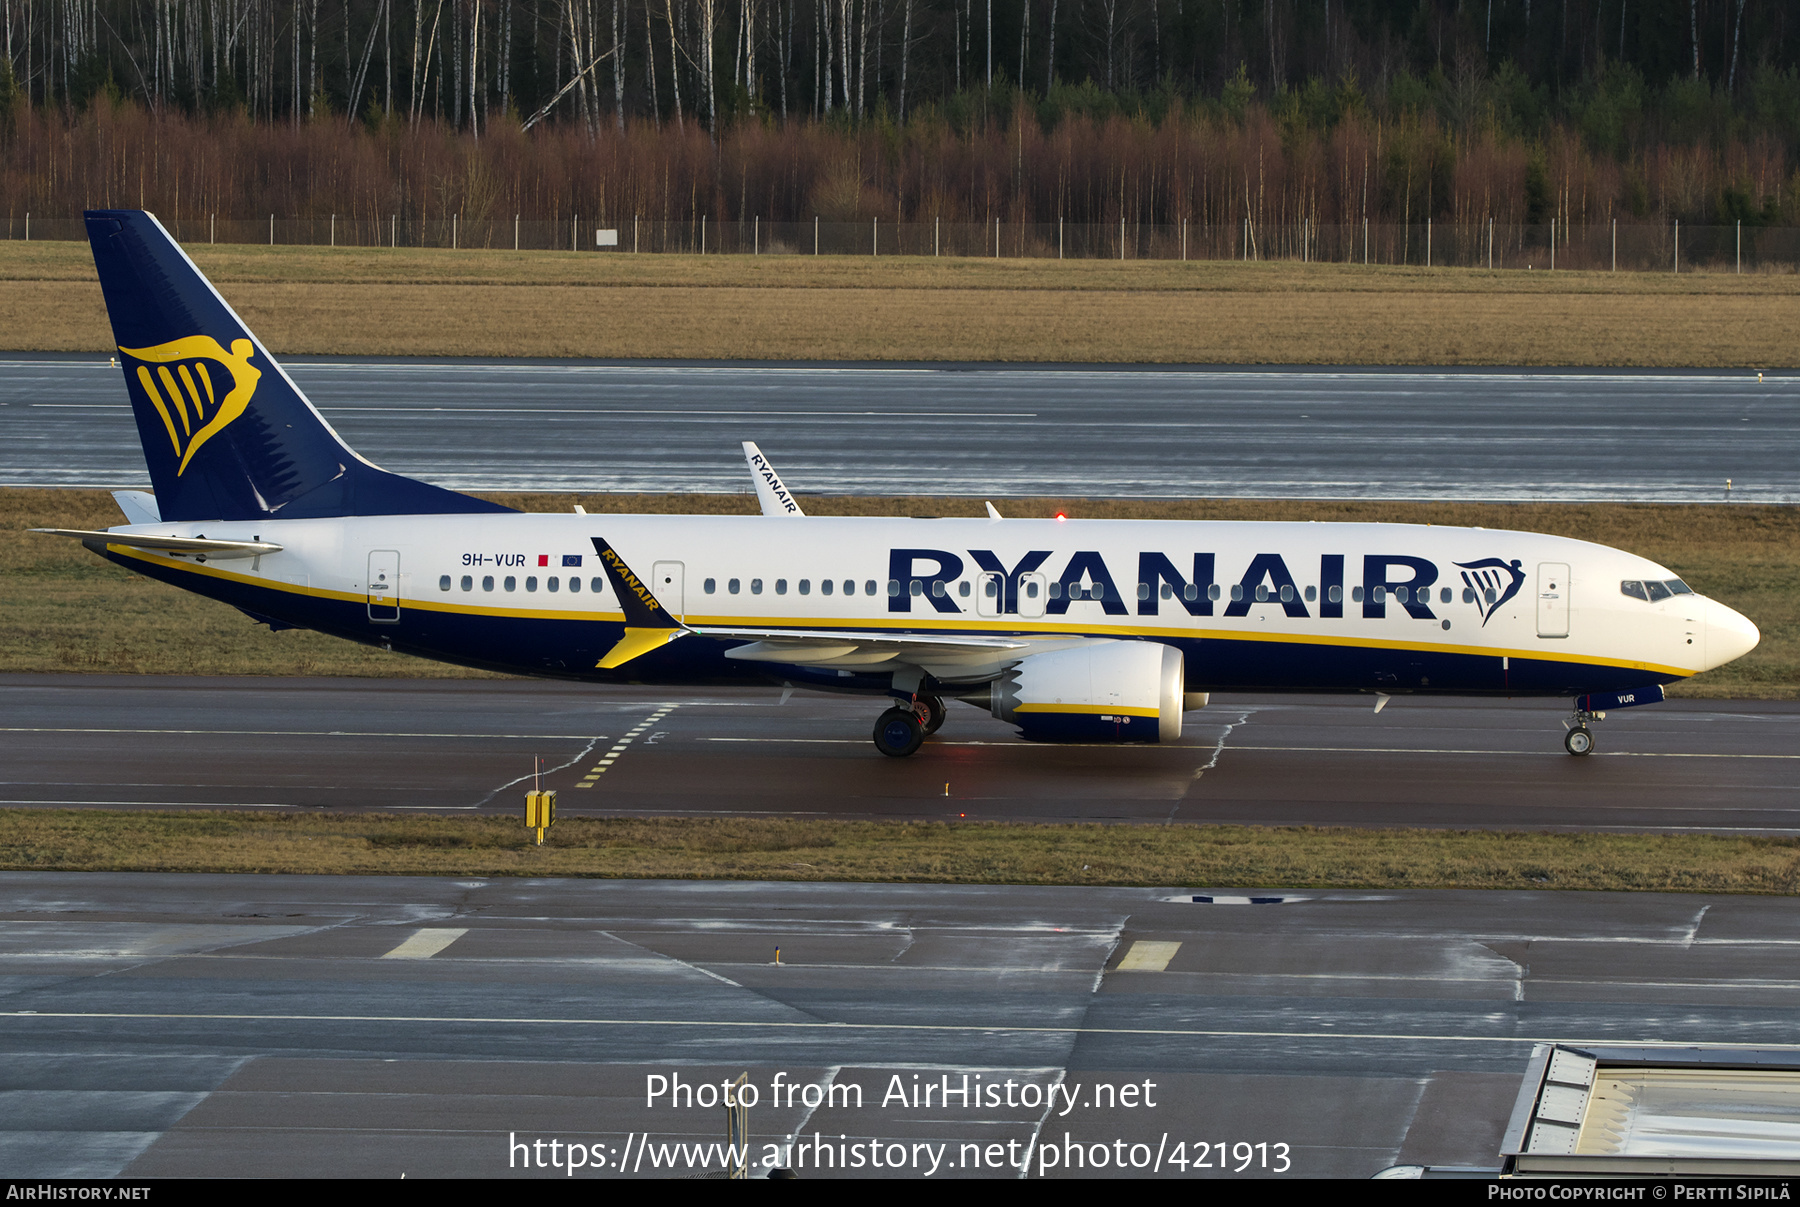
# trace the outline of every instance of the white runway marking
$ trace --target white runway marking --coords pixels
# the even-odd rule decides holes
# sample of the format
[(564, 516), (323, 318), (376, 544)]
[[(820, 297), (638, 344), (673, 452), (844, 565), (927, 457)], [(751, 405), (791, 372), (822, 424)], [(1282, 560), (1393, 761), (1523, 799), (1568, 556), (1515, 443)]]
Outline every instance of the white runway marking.
[(388, 959), (427, 959), (439, 953), (467, 933), (467, 928), (422, 928), (381, 957)]

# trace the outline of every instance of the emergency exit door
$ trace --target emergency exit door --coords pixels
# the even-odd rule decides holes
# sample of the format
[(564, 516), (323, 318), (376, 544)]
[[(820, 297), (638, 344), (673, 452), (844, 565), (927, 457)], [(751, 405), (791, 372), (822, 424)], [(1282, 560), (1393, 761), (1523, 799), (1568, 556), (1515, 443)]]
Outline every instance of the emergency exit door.
[(1537, 624), (1539, 638), (1566, 638), (1569, 634), (1569, 606), (1571, 594), (1569, 580), (1569, 565), (1560, 563), (1541, 563), (1538, 568), (1538, 583)]
[(677, 561), (656, 562), (653, 567), (651, 588), (654, 596), (673, 617), (679, 619), (685, 616), (684, 599), (684, 563)]
[(397, 623), (399, 619), (399, 553), (391, 550), (370, 551), (368, 559), (367, 610), (369, 621), (377, 623)]

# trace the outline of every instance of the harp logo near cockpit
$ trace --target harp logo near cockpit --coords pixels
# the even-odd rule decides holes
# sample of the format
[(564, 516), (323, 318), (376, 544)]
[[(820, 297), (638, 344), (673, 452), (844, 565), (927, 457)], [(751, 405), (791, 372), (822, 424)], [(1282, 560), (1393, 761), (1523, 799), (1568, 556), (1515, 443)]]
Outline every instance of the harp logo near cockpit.
[(1463, 570), (1462, 578), (1466, 586), (1473, 592), (1476, 605), (1483, 619), (1483, 627), (1499, 609), (1517, 595), (1527, 576), (1523, 570), (1519, 558), (1508, 561), (1491, 557), (1467, 563), (1454, 563)]
[(235, 339), (229, 352), (210, 336), (195, 335), (144, 348), (118, 348), (121, 354), (135, 363), (135, 378), (160, 417), (178, 461), (177, 476), (184, 472), (196, 451), (245, 412), (262, 373), (249, 363), (255, 349), (250, 339)]

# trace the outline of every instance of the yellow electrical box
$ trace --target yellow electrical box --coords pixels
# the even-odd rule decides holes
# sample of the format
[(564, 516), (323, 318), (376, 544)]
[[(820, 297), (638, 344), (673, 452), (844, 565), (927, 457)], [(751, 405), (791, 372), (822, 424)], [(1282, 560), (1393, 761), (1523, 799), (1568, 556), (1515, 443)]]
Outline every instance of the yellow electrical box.
[(544, 831), (554, 825), (556, 808), (556, 790), (544, 790), (542, 791), (530, 791), (526, 793), (525, 825), (537, 831), (537, 843), (542, 845)]

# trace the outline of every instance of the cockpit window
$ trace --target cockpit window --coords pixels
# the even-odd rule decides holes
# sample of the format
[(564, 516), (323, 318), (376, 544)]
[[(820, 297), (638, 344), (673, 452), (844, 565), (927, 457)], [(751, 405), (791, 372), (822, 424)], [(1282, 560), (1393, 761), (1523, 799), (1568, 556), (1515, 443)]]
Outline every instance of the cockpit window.
[(1671, 580), (1626, 580), (1621, 582), (1621, 592), (1626, 596), (1647, 602), (1658, 602), (1677, 595), (1695, 594), (1680, 578)]

